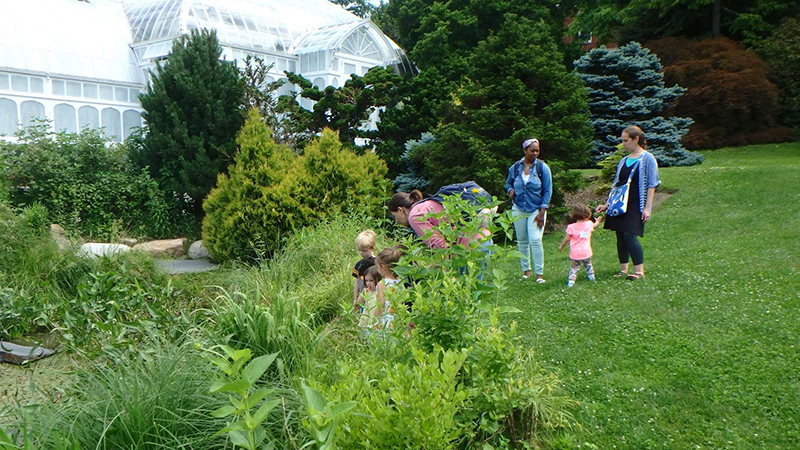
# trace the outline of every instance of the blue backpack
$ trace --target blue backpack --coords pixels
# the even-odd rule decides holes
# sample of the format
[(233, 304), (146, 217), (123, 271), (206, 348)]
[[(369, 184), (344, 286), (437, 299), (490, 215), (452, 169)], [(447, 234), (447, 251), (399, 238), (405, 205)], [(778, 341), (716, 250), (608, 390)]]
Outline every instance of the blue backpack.
[(475, 206), (489, 204), (492, 200), (492, 195), (472, 180), (467, 182), (459, 183), (443, 186), (430, 198), (442, 204), (445, 197), (453, 195), (459, 195), (464, 200)]

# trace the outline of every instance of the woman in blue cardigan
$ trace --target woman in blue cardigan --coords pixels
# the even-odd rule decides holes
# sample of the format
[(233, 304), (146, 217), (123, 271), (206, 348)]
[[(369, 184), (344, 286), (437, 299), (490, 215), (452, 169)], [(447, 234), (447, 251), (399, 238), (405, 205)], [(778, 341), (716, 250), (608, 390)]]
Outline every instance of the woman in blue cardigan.
[(552, 181), (551, 172), (548, 166), (538, 159), (540, 152), (540, 147), (538, 139), (527, 139), (521, 144), (524, 151), (524, 157), (510, 166), (505, 186), (507, 192), (512, 200), (512, 215), (515, 219), (514, 225), (519, 251), (525, 256), (520, 260), (523, 273), (522, 278), (529, 278), (531, 274), (531, 258), (533, 260), (537, 283), (544, 283), (543, 271), (544, 265), (544, 256), (542, 240), (546, 219), (546, 215), (552, 193)]
[[(644, 257), (643, 250), (638, 238), (644, 236), (644, 224), (650, 220), (655, 190), (660, 183), (658, 173), (658, 165), (654, 156), (645, 150), (646, 146), (646, 138), (644, 133), (639, 127), (629, 126), (623, 130), (621, 137), (623, 148), (631, 153), (621, 160), (617, 168), (614, 183), (614, 187), (626, 184), (630, 176), (631, 182), (626, 212), (622, 215), (606, 218), (604, 228), (616, 231), (620, 270), (614, 277), (626, 277), (630, 280), (637, 280), (644, 277)], [(608, 204), (597, 206), (596, 212), (602, 212), (608, 208)], [(629, 259), (633, 261), (634, 271), (629, 274)]]

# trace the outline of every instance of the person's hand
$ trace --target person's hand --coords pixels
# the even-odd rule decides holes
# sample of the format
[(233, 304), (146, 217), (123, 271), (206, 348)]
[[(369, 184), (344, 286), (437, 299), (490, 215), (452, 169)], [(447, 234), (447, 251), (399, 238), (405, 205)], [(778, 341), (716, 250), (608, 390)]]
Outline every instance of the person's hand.
[(515, 196), (515, 192), (514, 189), (510, 189), (508, 193), (511, 199), (512, 197), (512, 200)]
[(600, 213), (606, 210), (607, 209), (607, 205), (603, 204), (598, 206), (597, 207), (595, 211), (596, 213)]
[(649, 221), (651, 216), (651, 212), (647, 209), (644, 209), (646, 210), (642, 212), (642, 221), (645, 222)]
[(543, 228), (544, 224), (544, 214), (540, 212), (535, 218), (535, 224), (536, 222), (538, 228)]

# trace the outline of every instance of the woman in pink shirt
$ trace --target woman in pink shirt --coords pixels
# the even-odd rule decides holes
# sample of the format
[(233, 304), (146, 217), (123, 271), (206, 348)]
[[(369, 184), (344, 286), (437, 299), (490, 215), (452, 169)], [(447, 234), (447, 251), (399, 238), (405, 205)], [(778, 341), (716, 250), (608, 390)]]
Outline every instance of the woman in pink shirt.
[(589, 281), (595, 281), (595, 277), (591, 259), (592, 255), (591, 240), (592, 232), (602, 223), (602, 216), (594, 221), (591, 221), (592, 214), (590, 209), (582, 204), (573, 208), (571, 215), (572, 223), (566, 228), (566, 235), (559, 247), (561, 252), (568, 242), (570, 247), (569, 254), (571, 264), (567, 282), (567, 287), (572, 287), (577, 279), (577, 274), (581, 266), (585, 266)]
[[(424, 199), (423, 195), (419, 190), (414, 190), (409, 193), (401, 192), (394, 194), (387, 204), (387, 208), (397, 222), (402, 225), (411, 227), (417, 236), (424, 240), (429, 248), (444, 248), (448, 245), (442, 235), (431, 230), (441, 222), (436, 217), (425, 217), (430, 213), (441, 213), (444, 209), (443, 205), (434, 199)], [(471, 241), (477, 241), (483, 244), (489, 241), (491, 233), (485, 227), (481, 232), (474, 236), (461, 237), (458, 244), (469, 246)], [(432, 232), (426, 239), (426, 232)]]

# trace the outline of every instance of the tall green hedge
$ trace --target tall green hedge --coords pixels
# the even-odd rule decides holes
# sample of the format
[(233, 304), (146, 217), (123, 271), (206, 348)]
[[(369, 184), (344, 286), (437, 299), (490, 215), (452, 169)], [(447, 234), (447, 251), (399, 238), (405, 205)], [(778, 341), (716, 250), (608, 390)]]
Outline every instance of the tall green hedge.
[(386, 165), (373, 153), (359, 155), (344, 147), (335, 132), (326, 130), (306, 147), (303, 156), (297, 156), (290, 150), (275, 143), (257, 111), (252, 110), (237, 139), (239, 151), (228, 173), (219, 175), (216, 188), (211, 192), (203, 205), (206, 214), (203, 224), (204, 243), (215, 260), (246, 259), (270, 254), (280, 247), (283, 239), (294, 231), (325, 218), (354, 211), (367, 211), (373, 214), (378, 214), (388, 193), (389, 182), (386, 178)]

